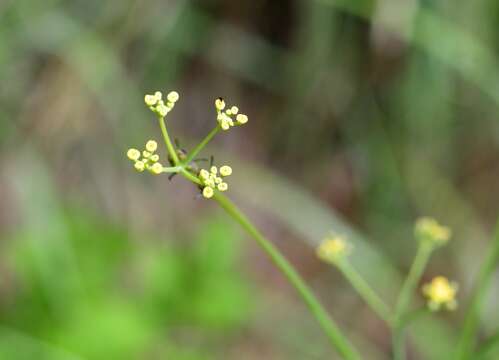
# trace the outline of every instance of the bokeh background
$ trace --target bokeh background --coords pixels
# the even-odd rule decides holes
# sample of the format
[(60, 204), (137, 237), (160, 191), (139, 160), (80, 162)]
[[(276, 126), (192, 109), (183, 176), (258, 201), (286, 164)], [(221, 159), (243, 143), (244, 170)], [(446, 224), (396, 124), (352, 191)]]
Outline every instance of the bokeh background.
[[(330, 230), (348, 236), (356, 247), (351, 261), (387, 302), (392, 304), (414, 254), (413, 221), (420, 215), (432, 215), (455, 230), (452, 244), (436, 253), (425, 274), (425, 281), (438, 273), (460, 282), (460, 308), (454, 313), (441, 313), (417, 321), (409, 332), (410, 359), (446, 359), (451, 352), (497, 215), (499, 199), (499, 46), (499, 3), (494, 0), (461, 1), (335, 0), (162, 1), (158, 0), (1, 0), (0, 5), (0, 353), (1, 359), (334, 359), (336, 355), (298, 297), (257, 246), (215, 203), (196, 198), (196, 190), (182, 179), (137, 174), (125, 156), (128, 147), (141, 147), (148, 138), (161, 140), (156, 121), (142, 102), (145, 92), (178, 90), (182, 97), (169, 117), (170, 130), (188, 150), (215, 125), (213, 100), (220, 95), (249, 115), (249, 124), (218, 136), (203, 154), (233, 166), (229, 195), (293, 262), (366, 359), (390, 359), (389, 331), (335, 270), (315, 258), (315, 247)], [(492, 335), (498, 322), (497, 299), (499, 287), (496, 281), (481, 321), (481, 336)]]

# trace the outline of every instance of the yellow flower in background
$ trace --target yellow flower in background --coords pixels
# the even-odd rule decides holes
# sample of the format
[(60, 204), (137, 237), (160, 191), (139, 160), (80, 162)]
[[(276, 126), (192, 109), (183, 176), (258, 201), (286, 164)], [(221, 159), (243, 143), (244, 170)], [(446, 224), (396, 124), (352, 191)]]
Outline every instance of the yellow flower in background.
[(431, 243), (436, 246), (441, 246), (446, 244), (449, 240), (451, 236), (451, 231), (448, 227), (440, 225), (434, 218), (424, 217), (417, 220), (415, 227), (415, 233), (417, 238), (423, 241), (427, 241)]
[(351, 245), (347, 243), (345, 239), (340, 236), (332, 236), (327, 238), (321, 243), (317, 249), (317, 256), (322, 260), (328, 262), (335, 262), (340, 259), (348, 256), (351, 250)]
[(439, 310), (443, 306), (449, 310), (453, 310), (457, 308), (457, 304), (456, 295), (458, 290), (458, 286), (456, 282), (451, 282), (446, 278), (442, 276), (438, 276), (433, 278), (431, 282), (424, 285), (422, 289), (424, 294), (428, 299), (428, 307), (434, 311)]

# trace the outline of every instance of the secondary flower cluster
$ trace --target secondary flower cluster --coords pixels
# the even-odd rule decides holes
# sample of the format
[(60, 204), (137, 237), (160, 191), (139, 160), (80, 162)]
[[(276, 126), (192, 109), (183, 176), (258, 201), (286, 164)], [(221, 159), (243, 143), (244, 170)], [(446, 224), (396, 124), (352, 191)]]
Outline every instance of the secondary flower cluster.
[[(203, 186), (202, 195), (206, 198), (211, 198), (214, 194), (214, 189), (217, 189), (222, 192), (226, 191), (228, 189), (228, 185), (223, 178), (232, 175), (232, 169), (229, 165), (224, 165), (219, 169), (215, 166), (211, 166), (210, 171), (204, 169), (200, 170), (199, 175), (199, 179)], [(217, 175), (220, 173), (220, 176)]]
[[(215, 107), (217, 111), (217, 120), (220, 126), (223, 130), (227, 130), (234, 126), (238, 125), (242, 125), (248, 122), (248, 118), (247, 115), (239, 113), (238, 114), (239, 110), (237, 106), (233, 106), (229, 108), (224, 111), (226, 106), (225, 101), (221, 98), (215, 99)], [(233, 118), (235, 115), (235, 121)]]
[(332, 235), (323, 240), (323, 241), (317, 249), (317, 256), (324, 261), (334, 263), (349, 255), (352, 249), (352, 246), (346, 242), (346, 241), (342, 236)]
[(431, 282), (424, 285), (422, 289), (424, 294), (428, 299), (428, 306), (430, 310), (434, 311), (439, 310), (442, 306), (449, 310), (455, 310), (457, 306), (456, 294), (458, 290), (458, 284), (454, 282), (449, 282), (449, 280), (442, 276), (438, 276), (433, 278)]
[(145, 95), (144, 100), (146, 104), (150, 109), (152, 111), (158, 115), (162, 117), (166, 116), (168, 112), (170, 112), (179, 98), (179, 94), (175, 91), (169, 92), (166, 99), (166, 104), (163, 100), (162, 93), (159, 91), (157, 91), (152, 95), (149, 94)]
[(149, 140), (145, 145), (145, 149), (141, 152), (134, 148), (130, 148), (127, 152), (127, 156), (130, 160), (134, 161), (134, 166), (137, 171), (141, 172), (147, 169), (154, 174), (159, 174), (163, 172), (163, 168), (162, 164), (158, 162), (159, 158), (159, 154), (154, 154), (158, 147), (157, 142), (153, 140)]
[(417, 220), (415, 227), (415, 234), (417, 238), (421, 241), (425, 241), (432, 245), (437, 247), (445, 245), (449, 240), (451, 236), (451, 230), (447, 227), (440, 225), (434, 218), (424, 217)]

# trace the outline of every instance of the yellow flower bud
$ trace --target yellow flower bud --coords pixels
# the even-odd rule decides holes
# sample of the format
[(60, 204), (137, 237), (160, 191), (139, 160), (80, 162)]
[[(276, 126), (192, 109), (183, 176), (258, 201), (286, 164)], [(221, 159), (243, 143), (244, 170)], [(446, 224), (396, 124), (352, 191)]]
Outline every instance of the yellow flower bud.
[(156, 97), (153, 95), (148, 95), (150, 94), (146, 95), (145, 94), (144, 100), (146, 105), (150, 106), (150, 107), (154, 106), (157, 102), (158, 101)]
[(225, 107), (225, 100), (224, 102), (223, 98), (217, 98), (215, 101), (215, 105), (216, 109), (220, 111), (224, 109)]
[(226, 191), (228, 188), (228, 184), (224, 182), (221, 182), (221, 183), (217, 185), (217, 189), (222, 192)]
[(230, 124), (224, 119), (221, 123), (220, 125), (223, 130), (229, 130), (230, 128)]
[(145, 150), (142, 152), (142, 156), (147, 159), (148, 158), (151, 156), (151, 153)]
[(247, 115), (242, 114), (238, 114), (236, 118), (236, 121), (240, 124), (244, 124), (248, 122), (248, 118)]
[(150, 169), (155, 174), (161, 174), (163, 171), (163, 167), (161, 163), (157, 162), (153, 164)]
[(134, 165), (135, 169), (140, 172), (144, 171), (145, 167), (145, 166), (144, 162), (140, 161), (136, 161)]
[(155, 152), (158, 146), (157, 142), (153, 140), (149, 140), (146, 144), (146, 150), (152, 153)]
[(206, 198), (208, 199), (212, 197), (214, 193), (214, 191), (211, 187), (207, 186), (203, 189), (202, 195)]
[(174, 91), (170, 91), (167, 96), (167, 100), (172, 103), (174, 103), (179, 100), (179, 96), (178, 92)]
[(201, 179), (205, 179), (205, 180), (209, 178), (209, 174), (210, 175), (208, 171), (204, 169), (202, 169), (199, 174), (199, 175)]
[(317, 256), (324, 261), (333, 263), (342, 258), (346, 257), (350, 252), (351, 247), (341, 236), (333, 236), (325, 239), (317, 249)]
[(230, 110), (231, 110), (231, 113), (235, 115), (237, 114), (239, 110), (237, 106), (232, 106)]
[(211, 166), (210, 170), (211, 174), (212, 174), (216, 175), (218, 172), (218, 170), (216, 166)]
[(232, 173), (232, 168), (230, 166), (226, 165), (225, 165), (220, 168), (220, 174), (225, 177), (228, 176), (230, 176)]
[(427, 241), (433, 245), (437, 246), (441, 246), (446, 244), (449, 240), (451, 236), (451, 230), (447, 227), (440, 225), (434, 218), (424, 217), (417, 220), (415, 227), (415, 234), (418, 239), (423, 241)]
[(127, 156), (130, 160), (134, 160), (135, 161), (139, 159), (141, 154), (139, 150), (132, 148), (130, 148), (127, 152)]
[(154, 96), (157, 100), (158, 101), (162, 100), (162, 93), (160, 91), (156, 91), (154, 95)]
[(153, 162), (157, 162), (159, 159), (159, 155), (155, 154), (153, 155), (151, 155), (149, 159)]
[(157, 105), (156, 110), (156, 112), (161, 116), (163, 117), (167, 115), (167, 113), (172, 109), (168, 107), (162, 102), (161, 102)]

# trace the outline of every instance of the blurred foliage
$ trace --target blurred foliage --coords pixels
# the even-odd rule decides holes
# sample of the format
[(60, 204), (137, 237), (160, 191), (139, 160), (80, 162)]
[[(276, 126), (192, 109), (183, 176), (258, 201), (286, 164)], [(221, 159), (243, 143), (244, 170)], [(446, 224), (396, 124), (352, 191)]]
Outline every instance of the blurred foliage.
[[(21, 359), (36, 358), (42, 359), (83, 357), (95, 359), (151, 357), (183, 359), (210, 359), (211, 355), (207, 349), (223, 348), (248, 319), (252, 303), (248, 284), (235, 268), (235, 262), (239, 256), (238, 236), (234, 229), (214, 218), (205, 220), (184, 246), (149, 241), (146, 236), (134, 240), (120, 227), (104, 222), (93, 216), (74, 209), (67, 209), (64, 216), (69, 243), (74, 251), (74, 267), (78, 273), (68, 282), (68, 270), (51, 257), (51, 248), (36, 249), (37, 239), (20, 231), (4, 251), (3, 260), (9, 260), (5, 270), (15, 276), (15, 286), (2, 303), (0, 316), (3, 336), (0, 345), (1, 357)], [(195, 348), (191, 342), (182, 345), (182, 328), (194, 330), (193, 335), (199, 343)], [(48, 256), (41, 264), (39, 256)]]

